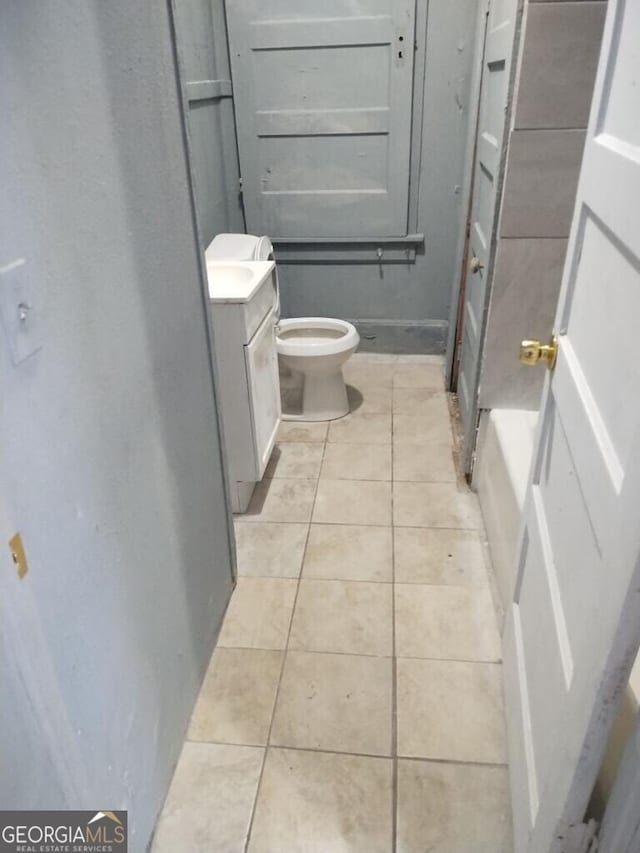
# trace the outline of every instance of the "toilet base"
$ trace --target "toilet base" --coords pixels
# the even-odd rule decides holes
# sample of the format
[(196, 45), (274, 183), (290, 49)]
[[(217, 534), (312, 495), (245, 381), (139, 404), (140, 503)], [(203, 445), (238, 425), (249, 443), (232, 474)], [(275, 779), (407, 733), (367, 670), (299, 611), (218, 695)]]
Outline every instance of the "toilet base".
[(344, 417), (350, 410), (346, 387), (341, 368), (328, 374), (316, 373), (307, 373), (303, 378), (302, 403), (302, 412), (293, 414), (282, 413), (282, 419), (289, 421), (327, 421)]

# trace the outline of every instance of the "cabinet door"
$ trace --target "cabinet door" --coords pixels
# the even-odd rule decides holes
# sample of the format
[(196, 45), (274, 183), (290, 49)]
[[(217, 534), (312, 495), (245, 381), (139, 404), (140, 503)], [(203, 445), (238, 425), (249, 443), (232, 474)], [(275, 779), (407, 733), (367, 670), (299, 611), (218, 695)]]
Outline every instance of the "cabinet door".
[(269, 313), (248, 344), (244, 346), (246, 372), (252, 423), (252, 433), (254, 445), (256, 468), (255, 476), (256, 482), (261, 479), (275, 442), (276, 433), (281, 419), (281, 405), (274, 321), (272, 312)]

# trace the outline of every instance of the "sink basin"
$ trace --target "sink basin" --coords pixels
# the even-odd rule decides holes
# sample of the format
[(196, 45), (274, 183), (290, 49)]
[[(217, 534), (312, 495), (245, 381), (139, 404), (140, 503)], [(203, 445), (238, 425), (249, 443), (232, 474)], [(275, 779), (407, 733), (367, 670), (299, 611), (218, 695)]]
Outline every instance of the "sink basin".
[(244, 286), (251, 281), (254, 275), (253, 271), (245, 266), (225, 264), (222, 263), (218, 264), (212, 264), (212, 273), (217, 282), (224, 280), (230, 287)]
[(263, 283), (271, 274), (275, 265), (273, 261), (249, 261), (245, 262), (209, 261), (206, 265), (210, 301), (215, 302), (246, 302), (250, 300)]

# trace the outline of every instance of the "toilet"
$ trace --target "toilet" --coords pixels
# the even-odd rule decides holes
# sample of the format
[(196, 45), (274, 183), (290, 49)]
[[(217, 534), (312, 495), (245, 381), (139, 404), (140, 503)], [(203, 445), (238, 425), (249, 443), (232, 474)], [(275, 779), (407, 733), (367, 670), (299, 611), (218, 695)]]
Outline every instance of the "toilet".
[[(283, 420), (312, 421), (326, 421), (342, 417), (350, 411), (342, 367), (357, 348), (360, 338), (355, 326), (343, 320), (317, 317), (305, 317), (280, 320), (280, 302), (277, 266), (274, 277), (274, 315), (277, 352), (281, 367), (301, 385), (301, 400), (298, 413), (283, 411)], [(247, 261), (274, 260), (274, 250), (269, 237), (241, 234), (220, 234), (215, 237), (205, 252), (206, 260)]]

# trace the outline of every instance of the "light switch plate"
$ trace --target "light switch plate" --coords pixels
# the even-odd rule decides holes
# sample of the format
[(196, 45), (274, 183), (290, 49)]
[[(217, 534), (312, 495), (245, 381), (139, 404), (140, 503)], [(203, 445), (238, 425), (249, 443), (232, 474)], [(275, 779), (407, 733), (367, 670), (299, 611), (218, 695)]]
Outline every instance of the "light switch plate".
[(40, 350), (42, 345), (40, 316), (36, 303), (35, 286), (29, 281), (28, 266), (24, 258), (20, 258), (0, 268), (0, 320), (9, 349), (12, 362), (16, 366)]

